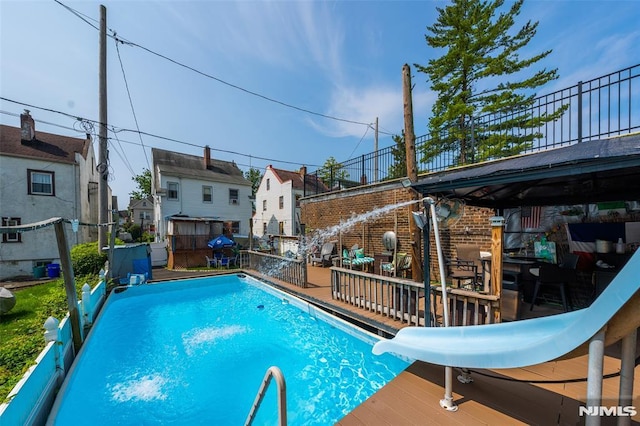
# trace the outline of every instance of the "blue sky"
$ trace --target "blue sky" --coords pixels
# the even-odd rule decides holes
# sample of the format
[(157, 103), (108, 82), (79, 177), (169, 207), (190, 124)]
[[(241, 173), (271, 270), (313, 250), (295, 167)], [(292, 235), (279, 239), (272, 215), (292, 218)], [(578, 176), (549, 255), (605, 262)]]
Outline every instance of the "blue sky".
[[(391, 135), (400, 133), (403, 126), (401, 71), (405, 62), (412, 67), (415, 134), (423, 135), (434, 98), (424, 74), (416, 72), (413, 63), (426, 65), (429, 59), (438, 57), (443, 53), (429, 48), (425, 41), (426, 27), (436, 22), (436, 7), (446, 7), (445, 1), (123, 1), (61, 1), (98, 27), (100, 3), (107, 7), (107, 27), (124, 39), (216, 78), (208, 78), (134, 46), (119, 44), (120, 62), (113, 38), (108, 40), (108, 124), (118, 129), (137, 129), (122, 72), (123, 68), (140, 131), (180, 141), (170, 141), (120, 131), (110, 145), (111, 186), (123, 209), (135, 184), (131, 178), (150, 166), (152, 147), (202, 156), (204, 144), (211, 147), (213, 157), (237, 163), (243, 171), (252, 166), (262, 170), (268, 165), (294, 171), (304, 164), (312, 172), (332, 156), (340, 162), (374, 151), (374, 131), (365, 124), (379, 120), (379, 148), (392, 145)], [(54, 1), (0, 1), (0, 97), (93, 120), (98, 120), (98, 31)], [(554, 1), (526, 0), (516, 25), (522, 25), (528, 20), (539, 21), (538, 33), (523, 54), (532, 55), (551, 48), (553, 52), (535, 68), (558, 68), (560, 78), (537, 91), (540, 95), (640, 63), (640, 5), (638, 1)], [(70, 130), (78, 127), (73, 118), (31, 107), (37, 131), (82, 137), (83, 133)], [(18, 127), (22, 105), (0, 99), (0, 123)], [(253, 92), (276, 102), (248, 93)]]

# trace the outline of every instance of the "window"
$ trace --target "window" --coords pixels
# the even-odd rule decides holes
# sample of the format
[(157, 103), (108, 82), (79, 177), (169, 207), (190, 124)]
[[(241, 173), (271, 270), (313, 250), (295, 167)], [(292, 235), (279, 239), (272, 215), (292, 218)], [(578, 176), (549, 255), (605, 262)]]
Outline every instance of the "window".
[(284, 222), (279, 222), (279, 233), (280, 235), (284, 235)]
[(172, 200), (178, 200), (179, 194), (179, 187), (178, 183), (174, 182), (167, 182), (167, 199)]
[(267, 223), (265, 222), (263, 222), (263, 234), (264, 236), (267, 232)]
[(232, 234), (239, 234), (240, 232), (240, 222), (239, 220), (235, 220), (231, 222), (229, 222), (228, 226), (231, 231)]
[(300, 194), (296, 194), (295, 197), (295, 203), (296, 207), (300, 207), (300, 202), (301, 196)]
[(266, 189), (267, 191), (270, 190), (270, 180), (268, 177), (266, 180)]
[(212, 186), (203, 186), (202, 189), (202, 202), (205, 203), (212, 203), (212, 198), (213, 190)]
[(143, 220), (150, 220), (151, 218), (151, 217), (150, 213), (145, 211), (141, 211), (139, 214), (139, 218)]
[(28, 170), (28, 193), (34, 195), (54, 195), (54, 173), (50, 172), (34, 170)]
[[(21, 233), (2, 233), (2, 242), (5, 243), (17, 242), (21, 242)], [(2, 226), (17, 226), (21, 224), (21, 218), (2, 217)]]
[(279, 209), (283, 209), (284, 207), (284, 196), (280, 196), (279, 199)]
[(229, 203), (235, 205), (239, 204), (238, 201), (238, 190), (236, 189), (229, 189)]
[(263, 200), (262, 205), (262, 210), (265, 211), (267, 210), (267, 200), (265, 200), (267, 199)]

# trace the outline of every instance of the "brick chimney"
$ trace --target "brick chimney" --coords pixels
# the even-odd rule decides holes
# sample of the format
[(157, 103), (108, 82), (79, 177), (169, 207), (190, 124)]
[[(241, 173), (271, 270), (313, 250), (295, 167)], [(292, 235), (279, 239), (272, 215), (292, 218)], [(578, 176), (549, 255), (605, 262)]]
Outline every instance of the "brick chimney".
[(307, 174), (307, 170), (306, 166), (302, 166), (299, 171), (299, 174), (303, 177)]
[(207, 144), (204, 148), (204, 165), (206, 169), (209, 169), (211, 165), (210, 147)]
[(31, 141), (36, 139), (35, 131), (35, 123), (33, 119), (30, 115), (30, 111), (25, 109), (24, 113), (20, 115), (21, 125), (21, 141)]

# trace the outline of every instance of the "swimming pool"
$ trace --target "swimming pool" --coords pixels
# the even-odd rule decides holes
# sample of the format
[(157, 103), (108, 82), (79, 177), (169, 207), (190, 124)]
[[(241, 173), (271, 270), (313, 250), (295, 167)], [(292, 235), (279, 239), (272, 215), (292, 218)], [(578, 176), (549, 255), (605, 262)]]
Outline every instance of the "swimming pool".
[[(247, 276), (228, 275), (223, 277), (201, 278), (153, 285), (135, 286), (111, 295), (64, 383), (47, 424), (61, 425), (82, 424), (177, 424), (238, 425), (245, 421), (266, 370), (274, 364), (281, 369), (287, 382), (287, 413), (289, 424), (332, 425), (407, 367), (408, 362), (391, 355), (373, 356), (371, 348), (378, 338)], [(254, 424), (276, 424), (276, 386), (272, 384), (258, 413)]]

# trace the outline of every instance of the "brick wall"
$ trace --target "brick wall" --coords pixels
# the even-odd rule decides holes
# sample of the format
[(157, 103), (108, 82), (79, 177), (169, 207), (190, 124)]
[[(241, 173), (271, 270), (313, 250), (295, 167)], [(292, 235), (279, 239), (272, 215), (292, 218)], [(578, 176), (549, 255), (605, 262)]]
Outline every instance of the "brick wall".
[[(385, 211), (379, 210), (387, 206), (391, 206), (403, 203), (410, 203), (415, 197), (413, 189), (403, 187), (399, 182), (373, 185), (305, 198), (301, 202), (301, 220), (306, 226), (307, 237), (324, 230), (328, 240), (337, 242), (341, 239), (343, 247), (349, 248), (355, 244), (364, 248), (367, 255), (380, 254), (384, 249), (381, 236), (387, 231), (396, 231), (399, 244), (399, 251), (411, 252), (412, 235), (410, 230), (411, 212), (421, 207), (423, 203), (413, 203)], [(465, 206), (463, 215), (457, 222), (445, 227), (441, 226), (440, 234), (444, 257), (455, 257), (455, 245), (459, 243), (476, 244), (484, 251), (490, 251), (491, 243), (491, 230), (489, 219), (495, 213), (490, 209)], [(360, 215), (372, 212), (380, 213), (355, 224), (351, 229), (338, 233), (325, 232), (333, 227), (349, 220), (354, 215)], [(431, 264), (432, 280), (438, 279), (437, 255), (435, 249), (435, 242), (432, 234), (430, 249), (434, 260)]]

